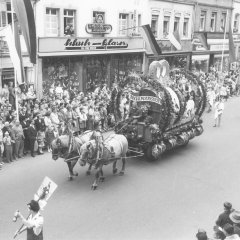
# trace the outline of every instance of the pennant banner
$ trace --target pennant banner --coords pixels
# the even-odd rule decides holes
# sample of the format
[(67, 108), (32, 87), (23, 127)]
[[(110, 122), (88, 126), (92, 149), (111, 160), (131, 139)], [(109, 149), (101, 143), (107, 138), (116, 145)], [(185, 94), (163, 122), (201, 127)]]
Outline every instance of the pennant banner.
[(143, 31), (142, 32), (142, 36), (146, 42), (148, 45), (149, 43), (150, 48), (154, 55), (158, 55), (157, 56), (161, 54), (162, 53), (161, 49), (156, 40), (153, 34), (149, 24), (141, 26)]
[(36, 62), (36, 32), (34, 15), (32, 5), (30, 0), (13, 0), (13, 7), (16, 14), (21, 27), (26, 44), (28, 53), (30, 58), (30, 60), (34, 65)]
[(180, 41), (180, 37), (179, 36), (178, 38), (179, 34), (175, 32), (173, 33), (169, 33), (168, 37), (170, 42), (171, 42), (171, 43), (177, 50), (181, 50), (182, 48)]
[[(20, 44), (19, 35), (14, 38), (12, 30), (11, 25), (7, 25), (9, 26), (5, 27), (2, 33), (3, 36), (5, 36), (6, 41), (8, 45), (9, 50), (9, 54), (15, 70), (18, 84), (22, 84), (24, 80), (23, 77), (23, 71), (21, 55)], [(18, 46), (18, 50), (17, 52), (17, 48)]]

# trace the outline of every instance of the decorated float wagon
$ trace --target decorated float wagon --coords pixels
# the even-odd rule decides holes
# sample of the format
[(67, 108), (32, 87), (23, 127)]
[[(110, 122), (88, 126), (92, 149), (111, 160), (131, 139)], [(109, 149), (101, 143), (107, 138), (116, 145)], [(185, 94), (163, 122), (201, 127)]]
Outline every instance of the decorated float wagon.
[(128, 140), (130, 148), (134, 151), (143, 153), (149, 161), (159, 159), (164, 152), (180, 146), (185, 146), (193, 138), (202, 134), (203, 130), (201, 117), (206, 105), (206, 93), (203, 85), (197, 77), (191, 73), (184, 70), (176, 69), (170, 72), (168, 62), (164, 60), (159, 61), (155, 61), (150, 64), (148, 76), (141, 76), (136, 74), (132, 74), (123, 82), (113, 90), (111, 98), (111, 110), (118, 122), (115, 128), (116, 132), (125, 135)]

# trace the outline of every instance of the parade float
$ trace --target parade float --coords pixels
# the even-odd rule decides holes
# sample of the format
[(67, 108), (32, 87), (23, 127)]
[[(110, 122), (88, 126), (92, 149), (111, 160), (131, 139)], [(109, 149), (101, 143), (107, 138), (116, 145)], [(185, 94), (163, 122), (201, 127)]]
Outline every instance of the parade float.
[(168, 62), (164, 60), (154, 61), (150, 64), (149, 71), (147, 76), (132, 73), (122, 82), (117, 85), (112, 92), (110, 108), (117, 122), (115, 129), (117, 133), (125, 135), (128, 140), (131, 151), (142, 152), (147, 160), (151, 161), (160, 159), (163, 153), (180, 146), (186, 146), (193, 138), (202, 134), (203, 130), (201, 117), (204, 111), (206, 104), (206, 93), (203, 85), (197, 76), (185, 70), (177, 69), (170, 71)]

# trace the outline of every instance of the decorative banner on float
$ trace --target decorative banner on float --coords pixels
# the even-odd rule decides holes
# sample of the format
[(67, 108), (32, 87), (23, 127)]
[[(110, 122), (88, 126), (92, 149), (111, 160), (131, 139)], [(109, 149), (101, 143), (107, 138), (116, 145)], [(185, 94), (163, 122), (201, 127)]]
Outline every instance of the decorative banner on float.
[(130, 94), (130, 100), (138, 102), (146, 102), (144, 101), (153, 102), (159, 104), (161, 104), (161, 99), (156, 97), (150, 96), (135, 96)]

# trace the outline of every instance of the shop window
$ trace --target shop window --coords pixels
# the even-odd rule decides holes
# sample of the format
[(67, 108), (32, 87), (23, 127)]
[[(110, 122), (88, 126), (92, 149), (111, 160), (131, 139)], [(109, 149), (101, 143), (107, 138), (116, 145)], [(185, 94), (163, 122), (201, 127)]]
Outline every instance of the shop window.
[(164, 16), (163, 27), (163, 37), (166, 38), (168, 37), (169, 31), (170, 20), (170, 16)]
[(95, 23), (104, 24), (105, 22), (105, 13), (103, 12), (97, 11), (93, 11), (93, 23)]
[(215, 32), (216, 30), (216, 23), (217, 13), (216, 12), (212, 12), (210, 22), (210, 30), (211, 32)]
[(206, 11), (201, 11), (200, 20), (199, 32), (200, 31), (204, 31), (205, 30), (206, 20)]
[(107, 56), (93, 56), (91, 57), (87, 57), (85, 62), (86, 70), (86, 83), (85, 87), (87, 90), (94, 91), (96, 87), (100, 86), (103, 84), (107, 84), (110, 78), (107, 66), (110, 60), (111, 59)]
[(176, 17), (175, 15), (174, 22), (174, 32), (178, 31), (179, 33), (179, 29), (180, 17)]
[(120, 13), (119, 16), (119, 35), (122, 36), (127, 36), (128, 32), (127, 27), (128, 29), (128, 14)]
[(58, 36), (59, 34), (59, 14), (57, 9), (50, 8), (46, 8), (46, 35), (49, 36)]
[(221, 18), (221, 22), (220, 31), (224, 32), (225, 31), (226, 21), (226, 16), (227, 14), (226, 13), (222, 13)]
[(64, 35), (67, 36), (74, 36), (75, 32), (75, 11), (73, 10), (68, 10), (64, 9)]
[(239, 13), (235, 14), (234, 18), (233, 31), (235, 33), (239, 32), (238, 31), (239, 25), (239, 14), (237, 14)]
[(183, 27), (183, 37), (186, 37), (186, 39), (189, 35), (189, 18), (184, 18)]
[(151, 29), (153, 34), (157, 39), (158, 35), (158, 20), (159, 16), (157, 15), (152, 15), (151, 22)]

